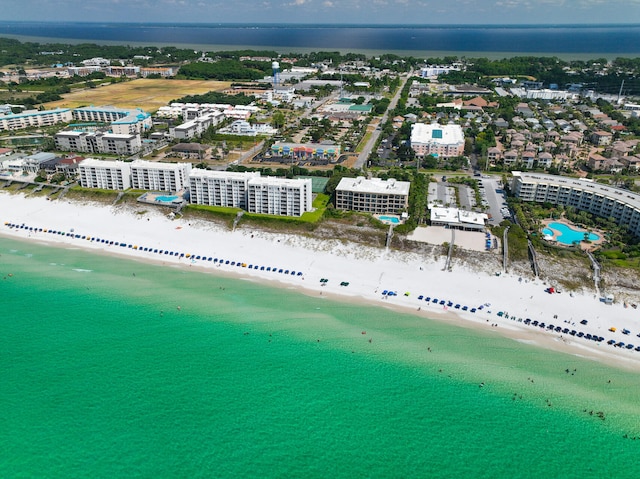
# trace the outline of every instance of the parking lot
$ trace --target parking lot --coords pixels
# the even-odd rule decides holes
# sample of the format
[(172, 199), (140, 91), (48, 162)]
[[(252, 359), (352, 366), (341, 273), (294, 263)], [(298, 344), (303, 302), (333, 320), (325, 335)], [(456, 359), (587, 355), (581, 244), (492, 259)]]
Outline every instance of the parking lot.
[(492, 225), (497, 225), (506, 218), (510, 216), (510, 213), (507, 208), (506, 197), (501, 185), (501, 180), (496, 177), (489, 177), (483, 176), (480, 180), (480, 189), (483, 202), (483, 205), (489, 208), (488, 212), (491, 216), (488, 222)]

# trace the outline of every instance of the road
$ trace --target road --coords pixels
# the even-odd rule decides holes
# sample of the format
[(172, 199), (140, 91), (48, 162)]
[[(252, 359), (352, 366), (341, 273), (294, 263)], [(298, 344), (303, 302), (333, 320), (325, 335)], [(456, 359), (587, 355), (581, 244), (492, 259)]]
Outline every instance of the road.
[[(375, 129), (365, 146), (359, 155), (357, 160), (354, 165), (355, 168), (362, 169), (370, 155), (373, 148), (376, 143), (381, 132), (381, 129)], [(404, 89), (406, 83), (413, 73), (413, 69), (412, 71), (402, 76), (403, 80), (390, 102), (389, 106), (383, 115), (379, 123), (380, 127), (386, 123), (390, 111), (392, 111), (396, 107), (403, 89)]]

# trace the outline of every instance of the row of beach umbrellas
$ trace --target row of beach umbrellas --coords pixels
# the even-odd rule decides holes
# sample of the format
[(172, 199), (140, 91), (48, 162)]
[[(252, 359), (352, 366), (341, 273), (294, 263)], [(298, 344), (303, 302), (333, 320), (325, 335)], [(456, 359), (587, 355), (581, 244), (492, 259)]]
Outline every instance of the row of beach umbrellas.
[(294, 276), (304, 276), (301, 271), (274, 266), (268, 266), (248, 263), (243, 261), (237, 261), (203, 255), (194, 254), (143, 246), (107, 239), (78, 234), (72, 229), (68, 232), (45, 228), (34, 227), (23, 224), (18, 224), (6, 222), (4, 223), (8, 228), (22, 229), (29, 232), (50, 234), (64, 236), (106, 245), (130, 249), (155, 254), (189, 259), (194, 262), (198, 260), (209, 262), (220, 265), (225, 265), (275, 273)]

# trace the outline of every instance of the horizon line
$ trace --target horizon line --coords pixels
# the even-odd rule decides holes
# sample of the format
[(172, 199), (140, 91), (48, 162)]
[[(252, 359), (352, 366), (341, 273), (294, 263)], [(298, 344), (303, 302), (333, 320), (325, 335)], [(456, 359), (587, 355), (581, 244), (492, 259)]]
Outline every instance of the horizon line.
[(483, 28), (506, 27), (543, 27), (547, 28), (562, 27), (640, 27), (640, 23), (617, 23), (613, 22), (595, 23), (494, 23), (490, 24), (482, 23), (417, 23), (413, 24), (401, 23), (379, 23), (369, 22), (363, 23), (335, 22), (331, 23), (321, 22), (316, 23), (308, 22), (213, 22), (185, 21), (174, 22), (168, 21), (150, 21), (138, 22), (111, 20), (107, 21), (60, 20), (4, 20), (0, 23), (43, 24), (79, 24), (102, 25), (174, 25), (229, 26), (279, 26), (288, 27), (303, 26), (326, 27), (364, 27), (427, 28), (442, 27), (440, 28), (460, 27)]

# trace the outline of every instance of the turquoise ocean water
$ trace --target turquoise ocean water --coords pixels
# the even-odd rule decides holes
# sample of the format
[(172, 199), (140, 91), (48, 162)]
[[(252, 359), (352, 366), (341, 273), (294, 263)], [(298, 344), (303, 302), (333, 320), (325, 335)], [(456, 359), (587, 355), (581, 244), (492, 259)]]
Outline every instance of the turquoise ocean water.
[(268, 478), (447, 477), (499, 478), (556, 477), (637, 477), (640, 469), (640, 374), (614, 369), (591, 361), (541, 350), (484, 332), (376, 308), (329, 301), (245, 281), (97, 255), (82, 251), (0, 239), (0, 478), (165, 477)]

